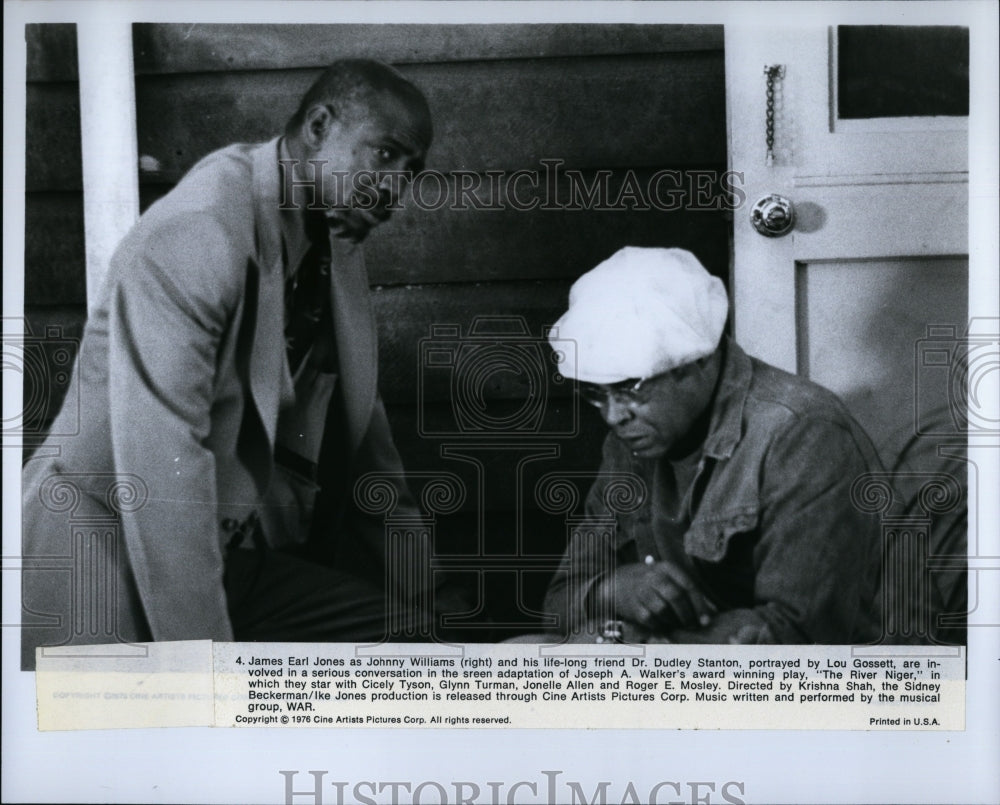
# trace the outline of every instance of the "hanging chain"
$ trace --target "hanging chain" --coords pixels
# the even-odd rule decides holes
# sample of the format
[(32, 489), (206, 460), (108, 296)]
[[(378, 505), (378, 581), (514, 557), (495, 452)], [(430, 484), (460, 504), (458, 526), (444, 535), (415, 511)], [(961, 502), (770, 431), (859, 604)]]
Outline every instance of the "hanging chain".
[(783, 65), (767, 65), (763, 68), (766, 79), (766, 166), (771, 167), (774, 163), (774, 108), (775, 86), (776, 80), (784, 77), (785, 70)]

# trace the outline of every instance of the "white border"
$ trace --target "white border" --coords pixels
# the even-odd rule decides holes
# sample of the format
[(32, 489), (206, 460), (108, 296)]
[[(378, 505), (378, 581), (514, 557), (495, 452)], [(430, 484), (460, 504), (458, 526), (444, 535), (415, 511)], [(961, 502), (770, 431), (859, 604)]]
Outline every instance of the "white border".
[[(3, 663), (3, 800), (62, 802), (282, 802), (284, 788), (278, 769), (329, 769), (328, 779), (439, 781), (539, 780), (541, 770), (559, 770), (591, 792), (599, 780), (633, 781), (640, 792), (661, 781), (744, 781), (747, 802), (1000, 802), (1000, 677), (1000, 629), (971, 629), (967, 730), (948, 733), (885, 733), (570, 731), (248, 731), (193, 729), (38, 734), (34, 728), (33, 676), (18, 671), (17, 631), (5, 627)], [(970, 204), (970, 316), (997, 316), (1000, 297), (998, 187), (997, 7), (995, 3), (681, 3), (521, 3), (131, 2), (5, 2), (4, 103), (4, 316), (19, 315), (23, 299), (24, 192), (24, 22), (78, 21), (97, 12), (114, 18), (146, 21), (339, 22), (700, 22), (815, 23), (820, 16), (837, 22), (970, 24), (973, 50)], [(18, 476), (19, 450), (3, 451), (4, 556), (16, 555), (19, 530)], [(979, 500), (980, 554), (1000, 555), (997, 498)], [(987, 489), (1000, 475), (1000, 450), (983, 450), (977, 458)], [(3, 585), (4, 623), (16, 622), (18, 585), (13, 571)], [(17, 382), (4, 384), (4, 411), (19, 410), (20, 390)], [(996, 571), (988, 571), (983, 580), (996, 587)]]

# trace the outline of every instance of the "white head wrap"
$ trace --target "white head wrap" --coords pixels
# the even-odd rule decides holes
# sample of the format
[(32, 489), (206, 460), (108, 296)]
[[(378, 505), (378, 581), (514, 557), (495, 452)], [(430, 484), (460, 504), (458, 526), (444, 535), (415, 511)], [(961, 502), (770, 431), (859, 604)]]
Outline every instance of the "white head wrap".
[(576, 363), (562, 367), (565, 373), (581, 381), (608, 384), (631, 378), (644, 378), (659, 374), (709, 355), (717, 348), (728, 313), (728, 298), (722, 282), (708, 273), (694, 255), (683, 249), (625, 247), (578, 279), (570, 289), (569, 308), (553, 328), (550, 339), (554, 345), (568, 339), (576, 342)]

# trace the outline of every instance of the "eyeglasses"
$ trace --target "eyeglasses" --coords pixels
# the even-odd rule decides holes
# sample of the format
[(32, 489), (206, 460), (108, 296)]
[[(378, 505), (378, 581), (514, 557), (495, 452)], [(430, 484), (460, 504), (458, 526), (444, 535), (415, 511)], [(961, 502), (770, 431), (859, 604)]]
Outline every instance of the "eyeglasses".
[(691, 363), (685, 364), (660, 374), (638, 379), (628, 379), (612, 384), (598, 384), (580, 381), (578, 385), (580, 394), (585, 401), (598, 408), (605, 406), (613, 400), (620, 405), (631, 408), (641, 406), (649, 402), (659, 381), (669, 378), (677, 382), (682, 380), (707, 361), (703, 358)]
[(642, 405), (649, 401), (649, 390), (646, 383), (653, 378), (644, 378), (640, 379), (629, 379), (613, 384), (605, 385), (583, 382), (579, 382), (579, 391), (582, 399), (596, 407), (602, 407), (613, 400), (619, 404), (628, 407)]

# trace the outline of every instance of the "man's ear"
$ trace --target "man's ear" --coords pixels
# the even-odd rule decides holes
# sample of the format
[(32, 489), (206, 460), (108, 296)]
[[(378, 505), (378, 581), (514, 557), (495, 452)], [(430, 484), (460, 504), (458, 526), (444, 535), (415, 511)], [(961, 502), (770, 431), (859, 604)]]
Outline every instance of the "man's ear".
[(329, 104), (317, 103), (310, 107), (307, 111), (303, 122), (301, 136), (305, 145), (312, 150), (317, 150), (325, 141), (337, 117), (333, 106)]

